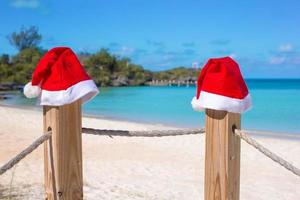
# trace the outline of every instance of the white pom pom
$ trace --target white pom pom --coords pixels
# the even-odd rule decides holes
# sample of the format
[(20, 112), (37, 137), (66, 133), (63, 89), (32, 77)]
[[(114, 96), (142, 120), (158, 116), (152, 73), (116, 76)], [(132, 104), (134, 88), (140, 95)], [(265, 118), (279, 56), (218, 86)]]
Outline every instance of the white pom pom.
[(38, 86), (34, 86), (30, 83), (32, 82), (27, 83), (24, 87), (23, 90), (24, 95), (28, 98), (34, 98), (38, 97), (41, 93), (41, 88)]
[(205, 110), (205, 108), (204, 108), (200, 105), (200, 101), (195, 97), (194, 96), (191, 102), (192, 108), (195, 110), (193, 111), (201, 112)]

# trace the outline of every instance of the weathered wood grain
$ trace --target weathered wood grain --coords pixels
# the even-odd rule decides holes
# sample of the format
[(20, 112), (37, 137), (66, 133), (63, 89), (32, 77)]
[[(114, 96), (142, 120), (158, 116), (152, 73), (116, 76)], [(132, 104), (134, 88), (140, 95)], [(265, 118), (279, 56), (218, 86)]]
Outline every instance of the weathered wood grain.
[(44, 106), (43, 111), (44, 131), (52, 130), (52, 139), (45, 143), (44, 152), (45, 184), (46, 200), (54, 200), (58, 199), (71, 200), (83, 200), (83, 186), (82, 163), (82, 144), (81, 131), (82, 127), (81, 110), (81, 102), (79, 100), (71, 104), (57, 107), (58, 106)]
[(206, 141), (205, 164), (205, 200), (239, 200), (240, 180), (240, 138), (233, 133), (233, 125), (240, 130), (240, 114), (233, 113), (229, 113), (225, 111), (221, 111), (206, 109)]

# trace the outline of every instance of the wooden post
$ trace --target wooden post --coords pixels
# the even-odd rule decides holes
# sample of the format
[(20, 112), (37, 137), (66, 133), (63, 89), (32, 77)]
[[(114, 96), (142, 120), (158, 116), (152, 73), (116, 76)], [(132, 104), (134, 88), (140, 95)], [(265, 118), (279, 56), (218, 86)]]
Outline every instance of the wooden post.
[(206, 111), (206, 135), (205, 170), (205, 200), (239, 200), (240, 180), (240, 138), (233, 133), (233, 126), (240, 129), (240, 114), (208, 109)]
[(79, 100), (71, 104), (62, 106), (44, 106), (43, 109), (44, 131), (52, 130), (52, 139), (45, 143), (44, 152), (44, 167), (46, 200), (57, 200), (61, 199), (66, 200), (83, 200), (83, 187), (82, 164), (82, 145), (81, 130), (82, 126), (81, 117), (81, 102)]

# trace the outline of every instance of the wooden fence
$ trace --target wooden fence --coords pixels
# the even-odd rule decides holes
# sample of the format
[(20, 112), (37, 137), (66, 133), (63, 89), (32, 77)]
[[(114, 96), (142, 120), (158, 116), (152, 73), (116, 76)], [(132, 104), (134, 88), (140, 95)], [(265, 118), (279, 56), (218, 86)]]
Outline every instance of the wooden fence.
[[(52, 138), (45, 143), (44, 149), (45, 167), (44, 171), (45, 177), (45, 184), (46, 200), (55, 200), (59, 199), (70, 200), (83, 200), (83, 194), (82, 157), (82, 145), (81, 132), (82, 128), (81, 103), (77, 101), (71, 104), (58, 107), (54, 106), (44, 106), (43, 110), (44, 122), (44, 132), (52, 130)], [(206, 140), (205, 163), (205, 200), (239, 200), (240, 182), (240, 138), (234, 134), (234, 128), (240, 128), (240, 115), (223, 111), (211, 110), (206, 110)]]
[[(206, 111), (206, 122), (205, 129), (181, 129), (141, 131), (96, 129), (86, 127), (82, 128), (81, 121), (81, 102), (77, 101), (71, 104), (63, 106), (44, 106), (43, 110), (44, 128), (44, 134), (5, 164), (0, 167), (0, 176), (9, 170), (33, 151), (40, 145), (44, 143), (44, 149), (45, 199), (50, 200), (64, 199), (65, 200), (83, 200), (82, 159), (82, 142), (81, 137), (82, 133), (86, 134), (115, 136), (136, 137), (160, 137), (175, 136), (206, 133), (205, 177), (204, 186), (205, 192), (205, 200), (235, 200), (239, 199), (240, 183), (240, 138), (263, 154), (294, 174), (300, 177), (300, 169), (268, 149), (249, 136), (248, 133), (257, 134), (264, 134), (264, 131), (240, 130), (240, 114), (226, 112), (208, 109)], [(287, 135), (295, 139), (300, 139), (300, 137), (295, 135)], [(268, 132), (268, 134), (273, 136), (278, 134)]]

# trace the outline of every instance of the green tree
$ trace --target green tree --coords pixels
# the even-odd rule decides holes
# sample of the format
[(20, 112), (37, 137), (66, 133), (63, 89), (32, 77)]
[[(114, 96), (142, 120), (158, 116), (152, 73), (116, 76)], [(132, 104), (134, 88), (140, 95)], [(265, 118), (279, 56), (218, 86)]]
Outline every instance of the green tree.
[(7, 54), (3, 54), (2, 56), (1, 54), (0, 61), (0, 83), (9, 83), (13, 82), (13, 72), (11, 64), (9, 61), (9, 56)]
[(168, 70), (157, 72), (154, 73), (154, 79), (159, 80), (197, 80), (197, 78), (201, 70), (202, 69), (197, 70), (190, 68), (182, 67), (179, 67), (175, 68)]
[(91, 55), (88, 59), (84, 60), (83, 64), (86, 68), (88, 72), (94, 79), (97, 85), (106, 86), (111, 85), (111, 81), (113, 73), (116, 68), (116, 57), (110, 54), (107, 49), (101, 49), (100, 51), (95, 54)]
[(40, 59), (44, 53), (44, 50), (43, 50), (36, 48), (26, 48), (20, 52), (12, 58), (12, 69), (14, 73), (13, 80), (15, 83), (20, 84), (24, 84), (30, 80), (34, 69)]
[(121, 58), (116, 56), (112, 54), (106, 49), (102, 49), (95, 54), (90, 55), (90, 56), (82, 61), (87, 70), (90, 76), (92, 76), (95, 81), (97, 85), (105, 86), (109, 86), (138, 85), (145, 85), (148, 80), (149, 82), (152, 78), (152, 72), (144, 70), (142, 66), (131, 63), (129, 58)]
[(38, 33), (38, 29), (36, 26), (32, 26), (28, 28), (22, 27), (20, 31), (18, 32), (14, 32), (12, 33), (7, 37), (10, 43), (20, 51), (25, 49), (28, 48), (35, 48), (38, 46), (42, 39), (42, 35)]
[(7, 54), (3, 54), (2, 56), (1, 54), (0, 60), (0, 64), (7, 64), (8, 66), (9, 62), (9, 55)]

